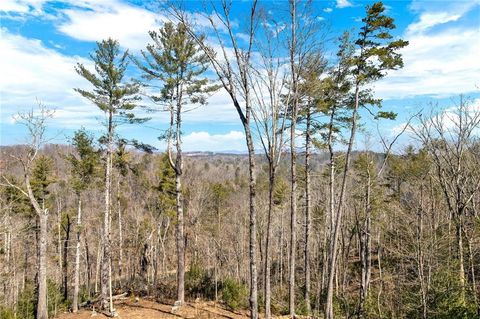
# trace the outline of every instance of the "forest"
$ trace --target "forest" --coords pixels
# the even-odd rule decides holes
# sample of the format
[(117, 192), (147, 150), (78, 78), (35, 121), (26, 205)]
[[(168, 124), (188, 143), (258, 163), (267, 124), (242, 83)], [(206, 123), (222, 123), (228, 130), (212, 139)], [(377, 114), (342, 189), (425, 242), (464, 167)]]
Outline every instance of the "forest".
[[(100, 135), (79, 126), (65, 144), (53, 143), (47, 131), (56, 111), (40, 101), (30, 111), (18, 113), (16, 120), (28, 138), (27, 144), (0, 146), (0, 319), (84, 318), (79, 314), (129, 318), (120, 304), (127, 301), (133, 304), (145, 301), (167, 306), (165, 314), (183, 318), (182, 309), (201, 302), (211, 302), (231, 315), (211, 313), (207, 318), (383, 318), (480, 318), (480, 291), (476, 279), (480, 271), (480, 101), (458, 93), (450, 109), (418, 108), (398, 130), (387, 136), (367, 124), (373, 121), (380, 126), (398, 115), (381, 106), (383, 101), (375, 94), (374, 84), (405, 65), (401, 53), (410, 43), (395, 34), (396, 24), (383, 2), (365, 4), (360, 28), (332, 38), (322, 21), (315, 18), (314, 1), (282, 1), (276, 10), (264, 8), (265, 2), (252, 0), (242, 17), (245, 33), (236, 32), (231, 1), (206, 2), (204, 10), (192, 15), (182, 2), (163, 2), (158, 10), (170, 18), (157, 30), (148, 30), (150, 41), (138, 55), (128, 52), (112, 37), (97, 43), (89, 62), (71, 66), (86, 85), (72, 90), (103, 113)], [(184, 114), (193, 108), (209, 108), (209, 98), (218, 91), (226, 92), (242, 126), (247, 151), (239, 154), (183, 151)], [(148, 125), (151, 112), (164, 112), (169, 115), (159, 138), (166, 147), (161, 149), (123, 135), (121, 127), (132, 126), (139, 130)], [(326, 47), (335, 47), (334, 58), (327, 58)], [(159, 312), (154, 318), (171, 318)]]

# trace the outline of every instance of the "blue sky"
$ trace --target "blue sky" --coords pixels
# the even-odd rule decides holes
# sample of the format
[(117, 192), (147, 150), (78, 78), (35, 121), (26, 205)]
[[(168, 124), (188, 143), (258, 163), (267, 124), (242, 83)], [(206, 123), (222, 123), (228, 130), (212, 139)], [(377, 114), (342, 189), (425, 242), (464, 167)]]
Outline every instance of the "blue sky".
[[(59, 1), (37, 0), (0, 0), (0, 98), (1, 114), (0, 145), (23, 143), (25, 139), (25, 128), (14, 121), (14, 114), (35, 107), (37, 99), (56, 111), (47, 131), (57, 144), (66, 142), (73, 132), (82, 126), (96, 133), (101, 132), (102, 113), (94, 106), (74, 92), (73, 88), (88, 88), (88, 84), (74, 72), (76, 62), (92, 65), (87, 56), (95, 47), (95, 42), (108, 37), (117, 38), (123, 47), (136, 54), (148, 43), (148, 31), (158, 28), (167, 19), (162, 11), (155, 10), (155, 6), (141, 1), (109, 0), (73, 0)], [(387, 137), (395, 134), (409, 116), (421, 108), (429, 109), (432, 102), (438, 109), (448, 109), (459, 94), (471, 95), (477, 108), (480, 104), (480, 0), (456, 1), (384, 1), (388, 14), (394, 18), (397, 28), (395, 35), (411, 42), (403, 51), (405, 68), (394, 72), (374, 86), (376, 95), (384, 99), (383, 109), (398, 112), (398, 120), (381, 122), (381, 133)], [(210, 98), (209, 105), (185, 114), (184, 129), (184, 150), (199, 151), (245, 150), (244, 139), (237, 115), (226, 93), (221, 91)], [(328, 38), (337, 38), (343, 31), (358, 28), (359, 22), (369, 1), (350, 0), (318, 1), (313, 2), (316, 13), (329, 29)], [(166, 113), (155, 113), (151, 121), (141, 127), (119, 127), (120, 134), (128, 138), (135, 138), (161, 148), (162, 144), (156, 138), (166, 126)], [(235, 32), (240, 32), (248, 4), (240, 1), (234, 4), (234, 16), (238, 26)], [(286, 5), (285, 1), (261, 2), (264, 6), (280, 8)], [(187, 3), (191, 13), (200, 6), (192, 1)], [(366, 120), (367, 131), (373, 132), (374, 124)], [(333, 42), (326, 47), (333, 48)], [(371, 140), (376, 140), (374, 132)]]

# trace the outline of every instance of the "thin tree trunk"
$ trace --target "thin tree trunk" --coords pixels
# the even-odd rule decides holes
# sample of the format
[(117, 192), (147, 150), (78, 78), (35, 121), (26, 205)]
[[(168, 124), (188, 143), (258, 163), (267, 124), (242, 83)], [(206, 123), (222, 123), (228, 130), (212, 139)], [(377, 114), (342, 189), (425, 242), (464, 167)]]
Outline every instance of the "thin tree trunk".
[(420, 208), (418, 209), (417, 216), (417, 253), (418, 273), (420, 284), (420, 288), (422, 308), (422, 318), (425, 319), (427, 318), (427, 289), (425, 279), (424, 257), (423, 246), (423, 233), (424, 229), (423, 224), (423, 187), (421, 187), (420, 192)]
[(295, 135), (297, 117), (298, 115), (298, 88), (296, 66), (295, 64), (297, 39), (296, 38), (296, 0), (292, 0), (290, 3), (291, 27), (290, 60), (290, 64), (292, 80), (292, 87), (293, 95), (291, 115), (290, 140), (291, 162), (291, 205), (290, 228), (290, 252), (289, 275), (289, 312), (292, 319), (295, 315), (295, 273), (296, 251), (296, 241), (297, 195), (296, 149), (295, 141), (296, 133)]
[(70, 217), (67, 213), (66, 216), (66, 224), (64, 228), (65, 232), (65, 235), (63, 249), (63, 296), (64, 300), (68, 300), (68, 246), (70, 237), (70, 233), (71, 223)]
[(35, 197), (31, 186), (29, 173), (25, 171), (25, 182), (27, 189), (29, 199), (37, 215), (40, 225), (38, 243), (38, 287), (36, 319), (48, 319), (47, 294), (47, 237), (48, 215), (48, 210), (44, 206), (40, 207), (39, 203)]
[(78, 300), (79, 288), (80, 266), (81, 232), (82, 203), (81, 196), (82, 195), (78, 194), (78, 207), (77, 218), (76, 231), (75, 229), (76, 235), (76, 248), (75, 259), (74, 282), (74, 291), (73, 298), (72, 309), (74, 313), (78, 311)]
[(247, 110), (246, 121), (244, 125), (244, 129), (246, 134), (249, 164), (249, 239), (249, 248), (250, 270), (250, 317), (253, 319), (258, 319), (258, 306), (257, 273), (257, 269), (256, 265), (257, 261), (257, 250), (256, 243), (257, 227), (255, 203), (256, 191), (255, 160), (255, 154), (253, 140), (249, 125), (250, 125), (250, 108), (247, 104)]
[[(370, 174), (371, 173), (367, 172), (368, 176), (366, 188), (365, 201), (365, 219), (363, 225), (360, 229), (359, 238), (360, 236), (360, 250), (361, 272), (360, 298), (358, 315), (360, 319), (364, 314), (364, 310), (368, 295), (369, 286), (370, 278), (370, 264), (371, 260), (370, 255), (370, 244), (371, 240), (370, 229), (371, 221), (370, 212), (371, 210), (370, 205), (371, 181)], [(369, 169), (367, 166), (367, 170)]]
[(284, 229), (283, 225), (284, 215), (284, 210), (283, 207), (281, 211), (280, 226), (280, 231), (279, 235), (280, 235), (279, 241), (280, 259), (280, 266), (279, 273), (280, 279), (279, 277), (280, 285), (280, 290), (284, 291), (283, 290), (283, 281), (284, 273), (283, 275), (284, 265), (284, 260), (283, 255), (284, 251), (283, 246), (284, 246), (283, 242), (284, 238)]
[(103, 255), (101, 271), (101, 289), (102, 309), (109, 312), (112, 315), (114, 311), (113, 306), (113, 302), (111, 294), (111, 251), (110, 246), (111, 242), (110, 223), (110, 216), (111, 184), (112, 161), (113, 143), (113, 132), (112, 111), (109, 112), (108, 133), (108, 141), (106, 159), (105, 188), (105, 206), (103, 232), (102, 237)]
[(176, 116), (176, 152), (175, 173), (176, 195), (177, 217), (176, 234), (177, 256), (177, 301), (183, 304), (185, 297), (184, 287), (185, 277), (185, 247), (184, 224), (183, 199), (182, 188), (183, 161), (182, 157), (181, 140), (181, 97), (177, 105)]
[(117, 189), (117, 202), (118, 218), (119, 240), (119, 254), (118, 267), (119, 267), (118, 271), (119, 281), (120, 287), (122, 287), (123, 265), (123, 233), (122, 214), (122, 210), (120, 198), (121, 191), (120, 174), (118, 174)]
[(349, 142), (346, 154), (345, 165), (343, 172), (342, 182), (340, 195), (337, 209), (337, 213), (335, 217), (335, 223), (331, 239), (329, 253), (329, 274), (327, 292), (327, 296), (325, 312), (326, 319), (334, 319), (333, 306), (334, 281), (337, 257), (338, 241), (344, 207), (344, 201), (346, 189), (347, 177), (350, 166), (350, 159), (355, 139), (357, 124), (357, 117), (359, 102), (359, 86), (357, 82), (355, 93), (355, 105), (352, 116), (352, 124)]
[(296, 162), (295, 139), (295, 120), (292, 120), (291, 131), (290, 138), (291, 136), (291, 205), (290, 228), (290, 247), (289, 280), (289, 306), (290, 314), (293, 318), (295, 314), (295, 277), (296, 245), (296, 229), (297, 207), (297, 189)]
[(305, 183), (305, 232), (304, 255), (305, 281), (305, 292), (304, 297), (307, 309), (307, 313), (311, 313), (310, 293), (311, 279), (310, 266), (309, 247), (310, 243), (311, 221), (311, 215), (310, 172), (310, 144), (311, 140), (310, 131), (311, 121), (311, 117), (310, 108), (307, 111), (306, 127), (305, 150), (305, 172), (306, 176)]
[(47, 209), (44, 209), (39, 218), (40, 220), (40, 239), (39, 255), (38, 276), (38, 291), (37, 308), (36, 319), (48, 319), (47, 298), (47, 244), (47, 233), (48, 211)]
[(381, 295), (383, 291), (384, 282), (383, 279), (383, 272), (381, 260), (382, 252), (381, 237), (380, 232), (379, 230), (378, 237), (378, 260), (379, 280), (379, 284), (377, 298), (377, 305), (378, 313), (380, 318), (383, 318), (382, 312), (381, 301)]
[(265, 300), (265, 318), (268, 319), (271, 317), (271, 280), (270, 276), (271, 270), (270, 245), (271, 233), (271, 225), (272, 215), (274, 207), (273, 198), (275, 183), (275, 171), (274, 164), (271, 157), (269, 163), (269, 197), (268, 208), (267, 225), (267, 229), (265, 245), (265, 266), (264, 270)]
[(91, 279), (92, 275), (91, 262), (90, 251), (86, 236), (84, 234), (85, 259), (85, 265), (86, 269), (85, 270), (86, 276), (86, 280), (87, 296), (91, 298)]
[(467, 237), (467, 233), (465, 231), (465, 236), (468, 243), (468, 249), (469, 255), (470, 267), (472, 283), (472, 288), (474, 300), (474, 302), (477, 306), (477, 313), (480, 314), (480, 305), (478, 301), (478, 296), (476, 280), (475, 271), (475, 264), (472, 246), (472, 242), (471, 238)]
[(457, 256), (459, 265), (458, 266), (458, 274), (461, 287), (461, 294), (460, 298), (462, 304), (465, 304), (465, 276), (464, 263), (463, 244), (462, 225), (461, 221), (461, 217), (457, 217), (456, 224), (457, 249)]

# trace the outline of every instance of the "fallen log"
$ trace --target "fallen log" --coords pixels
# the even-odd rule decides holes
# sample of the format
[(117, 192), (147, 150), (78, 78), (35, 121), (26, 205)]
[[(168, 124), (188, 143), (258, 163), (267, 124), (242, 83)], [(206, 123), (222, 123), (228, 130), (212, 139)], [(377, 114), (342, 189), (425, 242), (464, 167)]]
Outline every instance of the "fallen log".
[[(101, 300), (101, 296), (99, 296), (94, 299), (90, 299), (86, 301), (79, 304), (79, 307), (82, 308), (92, 305), (100, 301)], [(114, 301), (117, 300), (123, 300), (128, 299), (127, 297), (128, 293), (126, 292), (124, 292), (124, 293), (112, 296), (112, 300)]]

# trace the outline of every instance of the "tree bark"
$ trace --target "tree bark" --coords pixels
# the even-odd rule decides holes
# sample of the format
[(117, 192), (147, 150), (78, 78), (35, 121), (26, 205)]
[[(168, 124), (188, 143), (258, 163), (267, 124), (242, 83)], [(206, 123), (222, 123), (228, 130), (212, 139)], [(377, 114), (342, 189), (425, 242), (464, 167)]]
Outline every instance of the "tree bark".
[(122, 183), (120, 181), (121, 176), (118, 173), (117, 190), (117, 202), (118, 218), (119, 240), (119, 254), (118, 267), (119, 267), (118, 271), (119, 281), (120, 287), (122, 287), (123, 265), (123, 233), (122, 214), (122, 210), (120, 198), (121, 191), (121, 187)]
[(346, 189), (347, 177), (350, 166), (350, 159), (355, 139), (357, 124), (357, 118), (359, 103), (359, 84), (357, 83), (355, 90), (355, 105), (352, 116), (352, 124), (348, 146), (346, 154), (345, 165), (343, 172), (341, 190), (337, 209), (337, 213), (334, 219), (334, 227), (332, 230), (329, 253), (329, 271), (327, 291), (327, 296), (325, 312), (326, 319), (334, 319), (333, 306), (334, 281), (337, 257), (338, 244), (338, 240), (342, 219), (344, 201)]
[(27, 169), (24, 177), (29, 199), (39, 219), (39, 231), (38, 264), (38, 287), (36, 319), (48, 319), (47, 294), (47, 239), (48, 213), (48, 209), (41, 207), (35, 197), (31, 186), (29, 173)]
[[(370, 254), (371, 236), (370, 232), (371, 220), (371, 207), (370, 203), (371, 191), (371, 182), (370, 173), (367, 171), (368, 176), (367, 181), (365, 197), (365, 218), (361, 227), (359, 235), (360, 239), (360, 250), (361, 272), (360, 298), (358, 315), (360, 319), (364, 314), (364, 310), (368, 295), (369, 286), (370, 282), (370, 272), (371, 261)], [(369, 169), (367, 166), (367, 170)]]
[[(176, 192), (177, 214), (176, 236), (177, 254), (177, 301), (183, 304), (184, 302), (184, 287), (185, 265), (185, 247), (184, 224), (183, 201), (181, 174), (182, 176), (181, 171), (176, 174)], [(182, 162), (180, 153), (177, 153), (176, 163), (179, 168)], [(179, 151), (179, 146), (177, 146), (177, 152)]]
[(38, 277), (38, 289), (37, 312), (36, 319), (48, 319), (47, 298), (47, 267), (46, 262), (47, 256), (47, 233), (48, 211), (46, 208), (40, 215), (40, 239), (39, 254)]
[(293, 97), (292, 101), (290, 135), (290, 144), (291, 160), (290, 164), (291, 168), (291, 205), (290, 228), (290, 254), (289, 277), (289, 312), (292, 319), (295, 315), (295, 273), (296, 251), (296, 241), (297, 195), (296, 149), (295, 138), (296, 123), (298, 114), (298, 90), (297, 75), (295, 63), (296, 53), (296, 0), (292, 0), (290, 3), (291, 27), (290, 60), (290, 64), (292, 80), (292, 92)]
[(256, 213), (255, 205), (256, 189), (255, 162), (255, 156), (253, 140), (249, 126), (246, 126), (245, 129), (247, 142), (249, 163), (249, 195), (250, 199), (249, 208), (250, 215), (249, 228), (249, 244), (250, 266), (250, 315), (252, 319), (258, 319), (258, 307), (257, 274), (256, 262), (257, 258), (256, 237), (257, 230)]
[(76, 251), (75, 255), (74, 286), (73, 301), (72, 306), (72, 310), (75, 314), (78, 310), (78, 300), (79, 288), (80, 266), (81, 240), (81, 229), (82, 207), (82, 202), (80, 193), (78, 196), (78, 205), (77, 220), (75, 232), (76, 232)]
[(102, 309), (109, 312), (112, 315), (114, 311), (111, 295), (111, 249), (110, 214), (111, 186), (112, 160), (113, 144), (113, 116), (112, 111), (109, 112), (108, 129), (108, 135), (107, 148), (106, 161), (105, 184), (105, 202), (104, 221), (102, 238), (103, 254), (101, 269), (101, 291)]
[(309, 249), (310, 243), (311, 221), (311, 215), (310, 172), (310, 148), (311, 138), (310, 133), (311, 121), (311, 114), (310, 109), (307, 109), (306, 127), (305, 146), (305, 175), (306, 173), (305, 182), (305, 233), (304, 252), (305, 284), (305, 288), (304, 297), (307, 309), (307, 313), (311, 313), (310, 292), (311, 284), (310, 261)]
[(66, 225), (64, 226), (65, 236), (63, 246), (63, 262), (62, 266), (63, 270), (63, 296), (64, 300), (68, 300), (68, 248), (70, 237), (71, 222), (70, 217), (67, 213), (66, 218), (67, 218), (66, 222)]
[(271, 225), (272, 215), (274, 207), (273, 198), (275, 182), (275, 171), (274, 164), (270, 158), (269, 163), (269, 187), (268, 191), (269, 197), (268, 201), (267, 230), (265, 244), (265, 266), (264, 270), (265, 300), (265, 318), (268, 319), (271, 317), (271, 280), (270, 276), (271, 270), (270, 246), (271, 232)]

